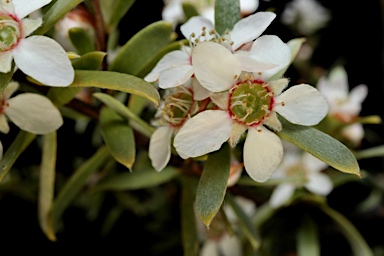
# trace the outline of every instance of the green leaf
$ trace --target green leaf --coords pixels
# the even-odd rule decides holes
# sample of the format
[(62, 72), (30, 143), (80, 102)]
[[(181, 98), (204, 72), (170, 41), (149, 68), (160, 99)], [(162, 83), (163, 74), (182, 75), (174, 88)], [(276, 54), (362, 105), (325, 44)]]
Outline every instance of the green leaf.
[(131, 97), (129, 97), (128, 107), (132, 112), (134, 114), (137, 116), (140, 116), (145, 107), (148, 105), (148, 100), (140, 96), (135, 95), (131, 95)]
[(183, 2), (182, 4), (182, 8), (185, 16), (187, 20), (194, 16), (198, 16), (200, 15), (194, 4), (193, 4), (189, 2)]
[(109, 67), (109, 70), (116, 71), (136, 76), (142, 72), (152, 61), (158, 52), (172, 40), (173, 27), (171, 23), (164, 21), (159, 21), (149, 25), (138, 32), (120, 49), (115, 58)]
[(106, 55), (106, 53), (105, 52), (97, 51), (92, 51), (94, 52), (89, 52), (84, 54), (79, 58), (72, 61), (72, 66), (77, 70), (98, 70), (101, 66)]
[(130, 126), (139, 132), (148, 137), (150, 137), (154, 131), (154, 128), (141, 119), (134, 113), (124, 105), (116, 99), (111, 96), (107, 94), (101, 93), (94, 93), (93, 96), (101, 101), (109, 107), (126, 118), (130, 120)]
[(89, 176), (95, 172), (97, 172), (110, 156), (109, 152), (106, 146), (101, 146), (94, 155), (81, 165), (67, 181), (61, 189), (58, 195), (55, 199), (51, 209), (50, 210), (48, 218), (47, 232), (51, 233), (55, 233), (56, 226), (60, 219), (63, 213), (83, 188), (85, 183)]
[(221, 149), (210, 154), (209, 155), (200, 178), (197, 190), (196, 201), (196, 211), (197, 215), (207, 227), (208, 227), (220, 208), (223, 202), (227, 187), (230, 169), (230, 150), (228, 144), (224, 144)]
[(241, 228), (243, 231), (246, 237), (252, 246), (253, 249), (256, 250), (260, 247), (260, 240), (259, 235), (252, 221), (244, 212), (241, 208), (236, 202), (233, 196), (229, 193), (227, 193), (225, 199), (226, 197), (226, 201), (230, 204), (236, 215)]
[(48, 214), (53, 202), (55, 187), (55, 170), (57, 147), (57, 135), (56, 131), (43, 135), (42, 158), (42, 162), (40, 168), (39, 184), (38, 207), (38, 211), (39, 223), (42, 230), (50, 241), (56, 241), (56, 237), (54, 233), (50, 231), (47, 227)]
[[(110, 31), (116, 28), (118, 24), (123, 17), (128, 11), (131, 7), (135, 1), (136, 0), (114, 0), (113, 3), (111, 12), (111, 16), (108, 22), (107, 26), (107, 30)], [(110, 1), (112, 0), (108, 0)]]
[(354, 255), (358, 256), (362, 255), (367, 256), (372, 256), (374, 255), (372, 251), (362, 236), (353, 224), (344, 216), (338, 212), (326, 205), (323, 205), (321, 208), (326, 214), (334, 220), (347, 240), (348, 240), (351, 246)]
[(357, 160), (349, 149), (339, 141), (328, 135), (312, 127), (302, 126), (293, 124), (284, 119), (283, 117), (279, 116), (279, 120), (281, 121), (283, 129), (277, 133), (278, 136), (294, 144), (318, 158), (332, 167), (338, 170), (346, 173), (355, 174), (360, 177), (360, 169)]
[(135, 160), (135, 141), (133, 131), (129, 125), (126, 119), (111, 109), (103, 107), (100, 112), (100, 117), (101, 133), (106, 144), (109, 150), (112, 155), (116, 160), (118, 162), (125, 166), (130, 170), (131, 170)]
[(93, 39), (86, 30), (80, 27), (76, 27), (69, 29), (68, 33), (72, 43), (75, 47), (80, 55), (94, 51), (95, 51), (95, 43)]
[(319, 243), (317, 227), (315, 223), (309, 216), (305, 216), (302, 221), (299, 228), (297, 235), (297, 244), (298, 256), (305, 256), (309, 255), (314, 256), (320, 256), (320, 247)]
[(383, 157), (384, 155), (384, 145), (379, 145), (381, 146), (377, 146), (362, 150), (358, 151), (354, 153), (356, 158), (359, 159), (363, 159), (377, 157)]
[(82, 0), (59, 0), (61, 1), (56, 1), (52, 7), (47, 11), (43, 17), (43, 24), (38, 29), (33, 32), (34, 35), (42, 35), (46, 33), (52, 27), (63, 17), (70, 11), (82, 2), (84, 1)]
[(158, 172), (152, 168), (146, 168), (138, 170), (131, 172), (121, 173), (107, 178), (99, 183), (99, 184), (92, 188), (91, 192), (97, 192), (105, 190), (132, 190), (148, 188), (162, 184), (169, 181), (179, 175), (178, 169), (170, 167), (166, 167), (160, 172)]
[(231, 31), (236, 23), (241, 19), (240, 1), (238, 0), (216, 0), (214, 8), (215, 8), (215, 28), (217, 32), (221, 35), (223, 35), (227, 31)]
[(155, 87), (145, 81), (141, 79), (131, 75), (108, 71), (95, 71), (75, 70), (75, 77), (74, 81), (69, 87), (96, 87), (100, 88), (120, 91), (138, 95), (146, 98), (154, 103), (158, 105), (160, 98), (158, 91)]
[(11, 80), (12, 79), (15, 65), (13, 61), (12, 64), (10, 72), (6, 73), (1, 73), (0, 71), (0, 93), (2, 93), (4, 89), (8, 84)]
[(197, 183), (195, 179), (187, 176), (183, 176), (182, 179), (181, 214), (182, 232), (183, 255), (188, 256), (199, 256), (199, 242), (196, 223), (195, 218), (195, 212), (193, 207), (195, 196), (195, 192)]
[(18, 134), (15, 139), (2, 158), (0, 162), (0, 183), (4, 179), (15, 162), (19, 156), (29, 145), (35, 138), (37, 134), (34, 134), (21, 130)]

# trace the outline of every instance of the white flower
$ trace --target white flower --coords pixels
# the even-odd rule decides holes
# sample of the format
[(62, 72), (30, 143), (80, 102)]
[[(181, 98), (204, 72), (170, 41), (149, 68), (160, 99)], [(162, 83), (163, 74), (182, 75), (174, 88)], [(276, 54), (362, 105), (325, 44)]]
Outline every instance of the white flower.
[(52, 1), (50, 0), (0, 0), (0, 72), (5, 73), (10, 72), (13, 58), (16, 66), (22, 71), (36, 80), (44, 84), (52, 86), (67, 86), (73, 82), (74, 76), (74, 71), (70, 61), (62, 47), (54, 40), (45, 36), (28, 36), (42, 24), (42, 19), (32, 19), (26, 18), (27, 15)]
[[(279, 137), (266, 127), (281, 131), (281, 124), (277, 117), (277, 112), (292, 123), (303, 125), (314, 125), (324, 118), (328, 111), (328, 107), (324, 98), (314, 87), (304, 84), (294, 86), (282, 93), (288, 83), (288, 79), (281, 79), (273, 81), (268, 81), (268, 77), (256, 77), (248, 73), (242, 74), (241, 66), (234, 55), (223, 46), (212, 42), (204, 42), (197, 45), (194, 51), (193, 61), (195, 70), (195, 76), (203, 86), (213, 92), (223, 92), (212, 95), (211, 98), (221, 110), (208, 110), (201, 112), (186, 122), (175, 137), (174, 144), (177, 151), (183, 158), (200, 156), (218, 150), (224, 142), (229, 141), (232, 147), (236, 145), (243, 133), (248, 131), (243, 150), (244, 166), (250, 177), (257, 181), (262, 182), (266, 181), (280, 162), (283, 154), (283, 148)], [(276, 51), (271, 50), (270, 53), (274, 59), (273, 53), (281, 53), (286, 44), (271, 44), (271, 46), (276, 47)]]
[(314, 0), (293, 0), (287, 4), (281, 16), (281, 19), (284, 24), (296, 26), (296, 28), (301, 34), (305, 35), (309, 35), (321, 28), (324, 27), (331, 17), (329, 10), (325, 8), (318, 2)]
[(315, 194), (326, 196), (333, 190), (333, 184), (330, 178), (325, 174), (320, 171), (325, 169), (328, 165), (310, 154), (297, 148), (297, 150), (285, 150), (283, 160), (274, 173), (271, 180), (276, 179), (282, 180), (283, 182), (274, 189), (269, 202), (272, 207), (279, 207), (281, 206), (290, 199), (296, 189), (304, 186), (307, 190)]
[[(148, 82), (153, 82), (158, 81), (159, 87), (164, 89), (178, 86), (188, 81), (194, 74), (194, 68), (192, 64), (192, 53), (194, 48), (198, 43), (203, 41), (214, 40), (223, 44), (228, 48), (235, 51), (244, 44), (252, 41), (262, 34), (276, 16), (273, 12), (259, 12), (239, 21), (229, 33), (223, 37), (219, 36), (214, 30), (213, 24), (207, 19), (203, 17), (193, 17), (187, 22), (180, 27), (180, 29), (185, 38), (190, 40), (191, 47), (184, 46), (181, 50), (173, 51), (167, 54), (161, 59), (150, 73), (143, 79)], [(255, 58), (251, 58), (245, 54), (238, 54), (237, 57), (242, 65), (244, 70), (251, 70), (264, 71), (264, 70), (276, 67), (270, 63), (264, 63)]]
[(55, 107), (49, 99), (41, 95), (33, 93), (23, 93), (11, 98), (10, 97), (18, 88), (18, 83), (14, 82), (10, 82), (4, 90), (1, 96), (0, 121), (0, 131), (4, 133), (8, 133), (10, 128), (7, 121), (7, 117), (17, 126), (21, 129), (36, 134), (45, 134), (58, 129), (63, 124), (63, 120), (59, 110)]

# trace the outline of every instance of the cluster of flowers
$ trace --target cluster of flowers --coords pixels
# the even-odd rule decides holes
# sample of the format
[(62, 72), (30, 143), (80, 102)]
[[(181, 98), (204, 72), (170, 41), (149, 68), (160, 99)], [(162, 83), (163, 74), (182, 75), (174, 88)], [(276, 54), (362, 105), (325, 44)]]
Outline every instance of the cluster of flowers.
[(278, 114), (294, 124), (310, 126), (318, 124), (328, 113), (328, 102), (317, 89), (307, 83), (287, 87), (290, 80), (280, 75), (291, 64), (292, 56), (291, 48), (276, 35), (261, 35), (277, 16), (271, 12), (258, 12), (240, 20), (232, 29), (223, 35), (217, 34), (211, 21), (203, 17), (193, 17), (180, 28), (182, 33), (190, 42), (189, 46), (183, 46), (181, 50), (173, 51), (164, 56), (144, 79), (149, 82), (157, 82), (159, 87), (166, 90), (156, 117), (155, 123), (158, 127), (150, 139), (149, 154), (153, 167), (160, 172), (169, 162), (172, 143), (179, 156), (185, 159), (202, 156), (220, 149), (223, 143), (229, 142), (233, 149), (244, 138), (243, 159), (245, 169), (250, 177), (256, 181), (261, 182), (268, 180), (283, 158), (283, 147), (280, 139), (274, 132), (283, 129)]

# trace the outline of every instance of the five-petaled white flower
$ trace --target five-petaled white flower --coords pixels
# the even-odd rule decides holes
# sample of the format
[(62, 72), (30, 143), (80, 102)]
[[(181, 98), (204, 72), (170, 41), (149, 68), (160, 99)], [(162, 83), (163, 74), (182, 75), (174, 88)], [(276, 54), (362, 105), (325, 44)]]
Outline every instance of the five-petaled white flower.
[(18, 89), (19, 85), (17, 82), (10, 82), (0, 96), (1, 101), (0, 112), (0, 131), (4, 133), (8, 133), (10, 128), (7, 121), (7, 117), (17, 126), (21, 129), (36, 134), (45, 134), (58, 129), (63, 124), (63, 120), (59, 110), (57, 109), (49, 99), (44, 96), (34, 93), (22, 93), (10, 98), (14, 92)]
[(281, 183), (273, 190), (269, 203), (273, 207), (280, 207), (289, 200), (297, 188), (305, 187), (309, 191), (315, 194), (326, 196), (333, 190), (333, 183), (329, 176), (322, 172), (328, 165), (309, 153), (302, 150), (290, 143), (288, 148), (285, 147), (283, 160), (271, 177), (271, 182), (275, 179), (284, 181)]
[[(281, 124), (277, 117), (278, 113), (292, 123), (302, 125), (315, 125), (324, 118), (328, 111), (328, 107), (325, 99), (314, 87), (306, 84), (293, 86), (282, 93), (288, 84), (288, 79), (281, 79), (270, 81), (268, 75), (257, 75), (242, 71), (241, 66), (234, 55), (226, 48), (219, 44), (211, 42), (202, 42), (195, 47), (193, 61), (196, 77), (204, 87), (217, 94), (212, 95), (211, 98), (221, 110), (206, 110), (189, 119), (175, 136), (174, 145), (177, 151), (183, 158), (200, 156), (218, 150), (224, 142), (229, 141), (232, 147), (236, 145), (243, 133), (247, 131), (243, 152), (244, 166), (250, 177), (259, 182), (264, 182), (269, 178), (282, 159), (283, 151), (281, 140), (276, 134), (268, 129), (281, 130)], [(276, 46), (276, 51), (269, 51), (270, 58), (280, 58), (274, 54), (280, 55), (288, 46), (283, 43), (270, 46)]]
[(0, 72), (5, 73), (10, 72), (13, 58), (17, 67), (26, 74), (38, 81), (44, 84), (52, 86), (67, 86), (73, 82), (74, 76), (74, 71), (70, 61), (65, 51), (57, 42), (50, 38), (45, 36), (28, 36), (42, 24), (42, 19), (34, 19), (26, 18), (27, 15), (47, 4), (52, 0), (0, 0)]

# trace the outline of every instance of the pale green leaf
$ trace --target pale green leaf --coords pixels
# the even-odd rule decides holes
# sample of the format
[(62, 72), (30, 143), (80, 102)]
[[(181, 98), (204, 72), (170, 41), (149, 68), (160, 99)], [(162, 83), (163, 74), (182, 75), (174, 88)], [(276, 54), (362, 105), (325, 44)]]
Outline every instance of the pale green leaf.
[(384, 145), (379, 145), (381, 146), (377, 146), (362, 150), (355, 152), (354, 154), (357, 159), (364, 159), (376, 157), (383, 157), (384, 155)]
[(145, 107), (148, 105), (148, 100), (140, 96), (135, 95), (131, 95), (130, 99), (129, 97), (128, 107), (132, 112), (134, 114), (137, 116), (140, 116)]
[(47, 229), (48, 214), (53, 203), (54, 194), (55, 190), (55, 173), (57, 146), (57, 135), (55, 130), (53, 132), (43, 135), (42, 156), (42, 160), (40, 168), (39, 184), (38, 205), (38, 211), (39, 223), (42, 230), (50, 241), (56, 241), (56, 237), (52, 230)]
[(94, 97), (98, 99), (121, 115), (130, 120), (130, 126), (139, 132), (148, 137), (150, 137), (153, 132), (154, 132), (154, 128), (141, 119), (134, 113), (124, 105), (116, 99), (111, 96), (107, 94), (101, 93), (93, 93)]
[(95, 42), (94, 40), (86, 30), (80, 27), (75, 27), (70, 29), (69, 29), (68, 33), (71, 41), (74, 46), (79, 54), (82, 55), (90, 52), (95, 51)]
[(241, 19), (240, 1), (238, 0), (216, 0), (215, 3), (215, 7), (214, 5), (215, 11), (214, 15), (215, 17), (215, 28), (217, 32), (221, 35), (222, 35), (227, 31), (231, 31), (236, 23)]
[(195, 207), (197, 215), (208, 228), (212, 220), (216, 215), (220, 208), (223, 202), (227, 187), (230, 169), (230, 150), (228, 144), (224, 144), (220, 150), (210, 153), (206, 162), (201, 176), (199, 182), (197, 190)]
[(134, 164), (136, 151), (135, 148), (135, 141), (133, 131), (131, 127), (128, 124), (127, 120), (113, 110), (107, 107), (103, 107), (100, 112), (99, 120), (101, 128), (101, 133), (106, 144), (109, 150), (112, 155), (116, 160), (118, 162), (125, 166), (130, 170)]
[(19, 156), (29, 145), (35, 138), (37, 134), (34, 134), (21, 130), (16, 137), (2, 158), (0, 162), (0, 183), (4, 179)]
[(185, 16), (187, 20), (194, 16), (198, 16), (200, 15), (194, 4), (190, 2), (183, 2), (182, 4), (182, 8)]
[(349, 242), (352, 249), (354, 255), (357, 256), (363, 255), (366, 256), (372, 256), (374, 255), (371, 249), (366, 242), (360, 233), (352, 223), (344, 216), (338, 212), (326, 205), (323, 205), (321, 208), (325, 213), (335, 221), (339, 228)]
[(332, 167), (338, 170), (346, 173), (355, 174), (360, 177), (360, 169), (356, 158), (348, 148), (340, 142), (332, 137), (312, 127), (302, 126), (293, 124), (285, 120), (283, 117), (279, 116), (279, 120), (281, 121), (283, 129), (276, 134), (282, 138), (294, 144), (318, 158)]
[(82, 0), (59, 0), (61, 1), (56, 1), (48, 11), (44, 14), (43, 19), (43, 25), (33, 32), (34, 35), (42, 35), (46, 33), (52, 27), (62, 18), (70, 11), (82, 2), (84, 1)]
[(304, 216), (303, 220), (302, 220), (298, 230), (297, 237), (297, 246), (298, 256), (305, 256), (309, 255), (314, 256), (320, 256), (320, 247), (319, 243), (318, 232), (316, 224), (309, 216)]
[(96, 70), (100, 69), (106, 54), (105, 52), (97, 51), (93, 51), (84, 54), (79, 58), (72, 61), (72, 65), (74, 69), (79, 70)]
[(147, 188), (155, 186), (162, 184), (171, 180), (180, 174), (177, 168), (167, 167), (160, 172), (158, 172), (152, 168), (146, 168), (138, 170), (132, 172), (120, 173), (109, 177), (102, 181), (91, 190), (93, 192), (97, 192), (105, 190), (134, 190)]
[(160, 98), (159, 94), (156, 88), (152, 85), (144, 80), (131, 75), (116, 72), (106, 71), (97, 71), (75, 70), (75, 77), (74, 81), (69, 87), (96, 87), (100, 88), (120, 91), (138, 95), (146, 98), (154, 103), (158, 105)]
[[(111, 2), (113, 2), (110, 19), (109, 18), (107, 27), (108, 31), (110, 31), (116, 28), (118, 24), (123, 17), (131, 7), (135, 1), (136, 0), (115, 0)], [(110, 1), (112, 0), (108, 0)]]
[(48, 216), (47, 228), (47, 232), (51, 233), (55, 233), (57, 225), (63, 213), (76, 197), (83, 188), (86, 182), (90, 175), (100, 170), (101, 166), (107, 161), (110, 156), (109, 152), (106, 146), (101, 146), (94, 155), (82, 164), (72, 175), (66, 182), (59, 192), (57, 196), (54, 201)]
[(147, 26), (134, 35), (126, 44), (121, 47), (112, 63), (111, 63), (108, 70), (115, 71), (137, 76), (150, 64), (158, 52), (165, 46), (171, 42), (173, 30), (171, 23), (164, 21), (158, 21)]

